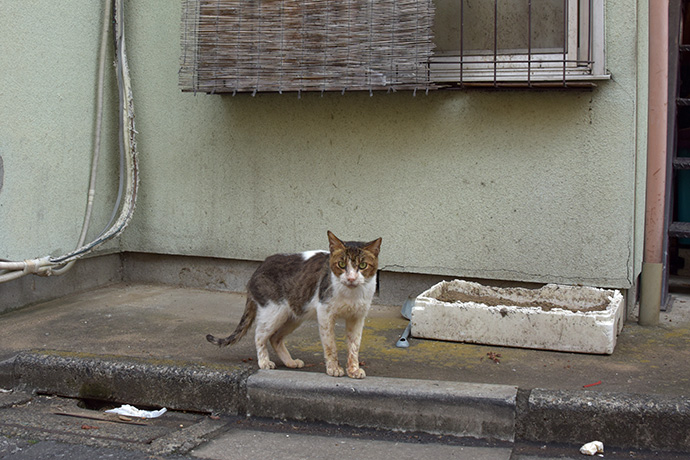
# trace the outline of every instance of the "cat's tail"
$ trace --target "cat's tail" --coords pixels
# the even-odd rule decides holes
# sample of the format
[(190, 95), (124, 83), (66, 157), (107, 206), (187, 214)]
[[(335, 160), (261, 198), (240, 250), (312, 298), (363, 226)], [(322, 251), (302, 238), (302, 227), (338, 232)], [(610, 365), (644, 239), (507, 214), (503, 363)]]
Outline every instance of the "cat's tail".
[(244, 312), (238, 325), (233, 333), (229, 336), (225, 338), (218, 338), (210, 334), (205, 337), (209, 342), (221, 347), (237, 343), (247, 332), (251, 326), (256, 316), (257, 308), (257, 304), (251, 296), (248, 296)]

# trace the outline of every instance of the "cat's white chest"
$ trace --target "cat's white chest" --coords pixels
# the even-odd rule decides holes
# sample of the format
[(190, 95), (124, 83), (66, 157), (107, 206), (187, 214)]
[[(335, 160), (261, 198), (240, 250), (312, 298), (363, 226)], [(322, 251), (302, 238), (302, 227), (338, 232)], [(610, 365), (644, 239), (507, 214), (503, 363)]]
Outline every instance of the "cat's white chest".
[(328, 316), (343, 317), (361, 317), (366, 316), (371, 306), (371, 302), (376, 288), (376, 276), (355, 288), (348, 287), (344, 285), (331, 274), (332, 290), (331, 294), (327, 300), (321, 300), (318, 291), (305, 310), (305, 319), (324, 314)]
[(365, 316), (371, 305), (376, 286), (376, 278), (375, 276), (358, 286), (353, 288), (344, 285), (331, 273), (332, 278), (333, 294), (331, 298), (327, 303), (327, 307), (331, 313), (337, 316)]

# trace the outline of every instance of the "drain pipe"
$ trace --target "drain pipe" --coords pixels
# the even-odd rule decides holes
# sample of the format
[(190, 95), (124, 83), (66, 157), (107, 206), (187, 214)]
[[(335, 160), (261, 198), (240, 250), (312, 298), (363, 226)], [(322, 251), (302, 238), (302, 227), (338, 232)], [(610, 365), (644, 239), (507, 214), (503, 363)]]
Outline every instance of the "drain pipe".
[(641, 275), (639, 325), (650, 326), (658, 324), (663, 290), (663, 284), (665, 244), (666, 187), (668, 119), (668, 84), (669, 72), (668, 68), (669, 38), (669, 0), (649, 0), (649, 60), (647, 158), (647, 171), (645, 217), (645, 235), (643, 261)]

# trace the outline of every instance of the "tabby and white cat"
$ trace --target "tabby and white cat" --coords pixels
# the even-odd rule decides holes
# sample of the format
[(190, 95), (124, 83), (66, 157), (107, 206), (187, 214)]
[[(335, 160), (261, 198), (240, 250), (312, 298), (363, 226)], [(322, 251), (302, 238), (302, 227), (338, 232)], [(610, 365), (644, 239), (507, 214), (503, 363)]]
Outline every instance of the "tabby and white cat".
[(314, 318), (318, 321), (320, 337), (323, 346), (327, 374), (336, 377), (343, 376), (345, 372), (339, 364), (334, 331), (336, 318), (344, 318), (346, 322), (347, 342), (347, 376), (354, 378), (364, 378), (366, 374), (360, 367), (359, 352), (365, 318), (370, 308), (375, 289), (381, 238), (367, 243), (357, 242), (343, 242), (329, 231), (328, 235), (330, 251), (311, 251), (298, 254), (279, 254), (268, 257), (253, 274), (247, 286), (247, 300), (244, 313), (234, 332), (226, 338), (217, 338), (210, 334), (206, 337), (209, 342), (222, 346), (234, 344), (242, 339), (256, 318), (255, 342), (259, 367), (263, 369), (275, 369), (275, 363), (270, 360), (267, 345), (269, 341), (284, 364), (291, 369), (304, 367), (303, 361), (292, 358), (285, 345), (285, 337), (292, 332), (305, 320)]

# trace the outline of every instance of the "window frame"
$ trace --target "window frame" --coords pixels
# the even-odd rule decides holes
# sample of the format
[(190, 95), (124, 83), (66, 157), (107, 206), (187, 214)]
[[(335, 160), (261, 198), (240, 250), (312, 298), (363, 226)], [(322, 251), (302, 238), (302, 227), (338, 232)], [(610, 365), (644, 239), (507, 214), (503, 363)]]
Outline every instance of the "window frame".
[(604, 22), (604, 0), (563, 0), (566, 7), (564, 15), (565, 33), (567, 44), (565, 52), (535, 52), (529, 49), (521, 52), (498, 52), (496, 34), (501, 31), (495, 25), (494, 32), (494, 49), (472, 54), (462, 49), (462, 38), (460, 50), (450, 55), (435, 55), (430, 58), (429, 69), (432, 81), (441, 86), (456, 86), (477, 85), (481, 86), (524, 85), (549, 85), (558, 84), (564, 86), (576, 82), (591, 82), (610, 78), (605, 69)]

